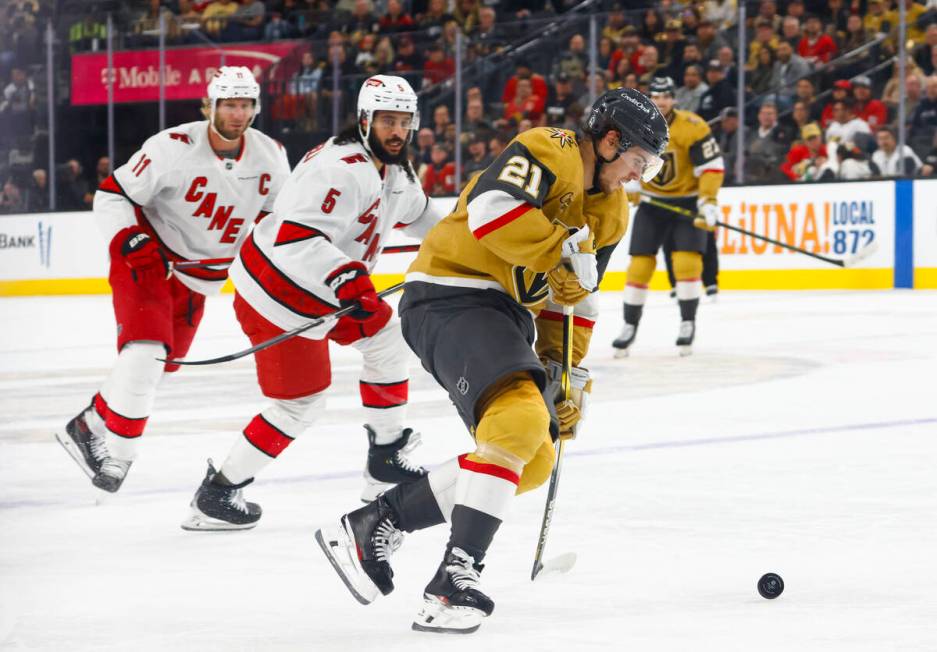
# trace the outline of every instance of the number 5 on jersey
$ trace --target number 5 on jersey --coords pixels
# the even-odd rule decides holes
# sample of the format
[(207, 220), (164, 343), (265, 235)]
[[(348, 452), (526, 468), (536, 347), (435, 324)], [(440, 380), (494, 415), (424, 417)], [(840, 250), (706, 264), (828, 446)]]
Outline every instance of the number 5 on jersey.
[(342, 193), (333, 187), (328, 192), (322, 204), (321, 209), (323, 213), (330, 214), (334, 209), (336, 204), (336, 200)]

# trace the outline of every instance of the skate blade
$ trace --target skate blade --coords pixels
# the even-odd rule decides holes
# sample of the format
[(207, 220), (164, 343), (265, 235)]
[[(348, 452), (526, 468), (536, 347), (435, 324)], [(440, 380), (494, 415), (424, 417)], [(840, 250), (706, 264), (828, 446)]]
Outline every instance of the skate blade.
[(681, 345), (676, 348), (678, 348), (678, 353), (680, 357), (686, 357), (692, 354), (692, 345)]
[(616, 348), (614, 354), (614, 359), (621, 359), (629, 357), (630, 353), (629, 349), (620, 349)]
[[(341, 530), (324, 533), (322, 528), (316, 531), (315, 538), (326, 557), (346, 587), (357, 601), (363, 605), (367, 605), (374, 601), (380, 593), (379, 589), (369, 578), (357, 562), (357, 554), (352, 560), (350, 555), (344, 554), (347, 549), (347, 544), (342, 539), (348, 540), (343, 524)], [(356, 577), (361, 579), (364, 583), (354, 582)]]
[(87, 464), (82, 453), (67, 434), (63, 437), (59, 433), (55, 433), (55, 438), (89, 478), (93, 480), (95, 476), (94, 472)]
[(480, 610), (468, 607), (452, 607), (444, 603), (435, 596), (425, 595), (423, 607), (412, 624), (412, 630), (421, 632), (447, 634), (469, 634), (478, 630), (482, 620), (486, 615)]
[(181, 529), (188, 531), (232, 531), (252, 529), (257, 525), (257, 521), (252, 523), (240, 524), (235, 524), (225, 521), (207, 516), (199, 512), (193, 512), (186, 520), (181, 523)]

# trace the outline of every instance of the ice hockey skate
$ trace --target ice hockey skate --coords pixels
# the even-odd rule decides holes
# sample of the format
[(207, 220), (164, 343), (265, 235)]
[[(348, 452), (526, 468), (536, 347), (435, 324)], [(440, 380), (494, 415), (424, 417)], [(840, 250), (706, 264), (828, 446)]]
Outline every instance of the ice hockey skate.
[(66, 435), (56, 434), (56, 438), (91, 481), (94, 486), (111, 493), (117, 492), (124, 480), (132, 462), (128, 460), (117, 460), (109, 456), (105, 438), (94, 433), (89, 426), (85, 417), (87, 409), (70, 421), (66, 426)]
[(479, 590), (480, 573), (483, 569), (483, 564), (476, 564), (471, 556), (459, 548), (452, 548), (446, 555), (435, 576), (427, 586), (424, 595), (424, 604), (412, 625), (412, 629), (425, 632), (460, 634), (472, 633), (478, 629), (483, 618), (490, 616), (494, 608), (494, 602)]
[(180, 525), (184, 530), (195, 531), (217, 531), (249, 529), (255, 527), (262, 514), (262, 509), (258, 504), (245, 501), (241, 490), (254, 480), (251, 478), (241, 483), (232, 485), (223, 485), (214, 481), (218, 473), (209, 459), (207, 473), (201, 485), (191, 501), (191, 515)]
[(338, 524), (317, 530), (315, 537), (325, 555), (346, 586), (358, 602), (365, 605), (374, 601), (380, 594), (387, 595), (393, 591), (393, 571), (389, 563), (390, 556), (402, 545), (403, 534), (397, 527), (395, 514), (382, 496), (373, 502), (359, 509), (342, 516)]
[(676, 343), (680, 357), (684, 357), (692, 354), (692, 346), (695, 335), (695, 321), (686, 320), (681, 322)]
[(626, 322), (619, 336), (612, 342), (612, 346), (616, 349), (615, 354), (615, 358), (621, 358), (628, 357), (631, 346), (636, 336), (637, 326)]
[(426, 469), (411, 462), (407, 456), (421, 443), (420, 435), (409, 428), (403, 429), (399, 439), (388, 444), (380, 445), (375, 443), (376, 433), (369, 425), (365, 425), (369, 443), (368, 459), (364, 475), (366, 485), (361, 496), (362, 501), (368, 503), (374, 500), (381, 494), (397, 484), (416, 481), (427, 474)]

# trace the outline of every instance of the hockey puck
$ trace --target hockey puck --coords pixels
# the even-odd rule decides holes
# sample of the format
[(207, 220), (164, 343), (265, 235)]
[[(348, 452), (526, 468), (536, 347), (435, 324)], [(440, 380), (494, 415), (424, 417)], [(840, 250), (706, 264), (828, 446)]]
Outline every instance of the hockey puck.
[(760, 595), (766, 599), (774, 599), (781, 595), (784, 589), (784, 583), (782, 578), (776, 573), (766, 573), (758, 580), (757, 589)]

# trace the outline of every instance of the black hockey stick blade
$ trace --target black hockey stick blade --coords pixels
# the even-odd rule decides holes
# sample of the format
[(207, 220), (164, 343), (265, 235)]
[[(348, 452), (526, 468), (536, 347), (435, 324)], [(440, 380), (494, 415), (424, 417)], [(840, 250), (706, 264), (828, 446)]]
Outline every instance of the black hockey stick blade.
[[(322, 317), (244, 350), (215, 358), (209, 359), (189, 361), (183, 360), (157, 358), (158, 361), (173, 364), (188, 366), (197, 366), (217, 364), (236, 360), (264, 349), (268, 348), (302, 333), (323, 323), (327, 317), (340, 318), (354, 311), (358, 306), (352, 305), (334, 312), (327, 316)], [(404, 284), (400, 282), (377, 293), (382, 298), (395, 293), (402, 289)]]

